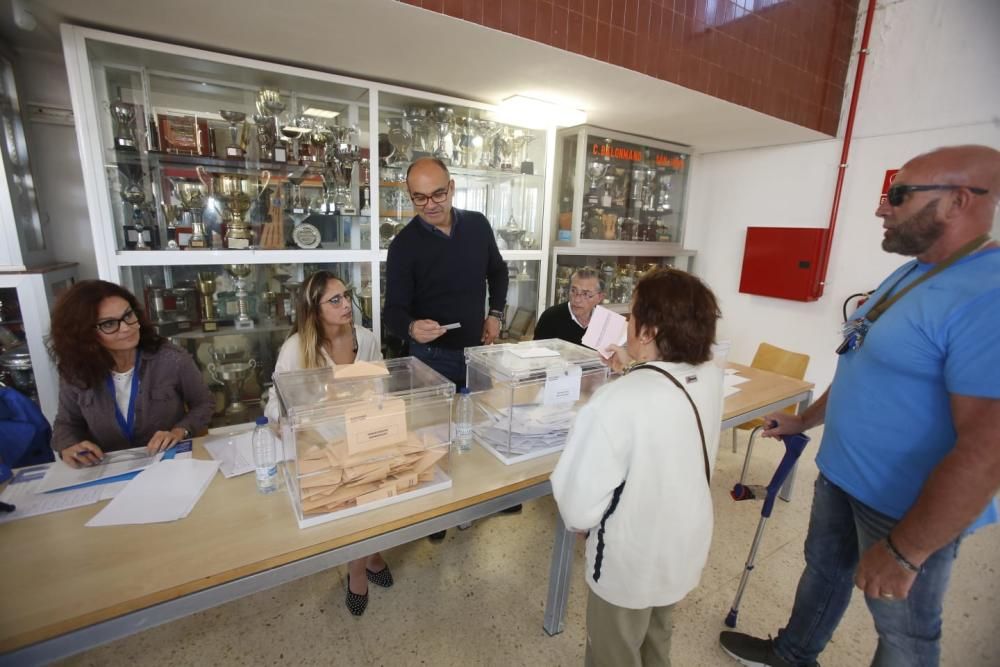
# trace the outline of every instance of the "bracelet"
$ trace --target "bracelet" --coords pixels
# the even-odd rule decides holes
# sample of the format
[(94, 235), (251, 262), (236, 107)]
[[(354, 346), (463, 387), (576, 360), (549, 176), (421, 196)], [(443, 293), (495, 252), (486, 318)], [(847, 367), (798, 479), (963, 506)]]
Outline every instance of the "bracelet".
[(887, 534), (884, 540), (885, 545), (890, 554), (898, 564), (906, 570), (913, 573), (919, 573), (921, 568), (913, 564), (900, 553), (893, 543), (889, 534)]

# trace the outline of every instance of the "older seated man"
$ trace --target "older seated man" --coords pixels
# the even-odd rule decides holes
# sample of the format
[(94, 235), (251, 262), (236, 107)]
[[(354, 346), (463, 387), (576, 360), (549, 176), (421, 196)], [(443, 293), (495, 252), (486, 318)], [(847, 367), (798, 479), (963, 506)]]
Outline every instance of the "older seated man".
[(545, 310), (539, 318), (534, 333), (534, 340), (557, 338), (576, 344), (580, 344), (595, 308), (604, 299), (604, 286), (600, 274), (592, 268), (584, 267), (579, 269), (571, 276), (570, 301), (555, 305)]

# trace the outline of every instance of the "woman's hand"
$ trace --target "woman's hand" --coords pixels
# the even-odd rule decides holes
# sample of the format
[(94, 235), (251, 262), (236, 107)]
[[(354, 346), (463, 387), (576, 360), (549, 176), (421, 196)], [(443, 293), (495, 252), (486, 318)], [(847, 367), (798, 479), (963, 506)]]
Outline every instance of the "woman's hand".
[(627, 366), (632, 363), (632, 359), (624, 347), (616, 345), (610, 345), (604, 350), (612, 355), (606, 359), (602, 358), (602, 362), (610, 368), (613, 372), (618, 374), (622, 373)]
[(164, 451), (184, 438), (185, 433), (183, 429), (176, 427), (168, 431), (158, 431), (154, 433), (146, 447), (149, 454), (155, 454)]
[(73, 468), (87, 467), (95, 465), (99, 463), (103, 460), (103, 452), (95, 443), (88, 441), (82, 441), (59, 452), (63, 462)]

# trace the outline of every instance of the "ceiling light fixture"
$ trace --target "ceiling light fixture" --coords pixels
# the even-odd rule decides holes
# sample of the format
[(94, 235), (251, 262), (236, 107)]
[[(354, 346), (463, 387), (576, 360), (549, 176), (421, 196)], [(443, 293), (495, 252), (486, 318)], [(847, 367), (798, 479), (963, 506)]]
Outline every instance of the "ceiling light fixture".
[(496, 114), (498, 120), (510, 124), (537, 129), (543, 129), (549, 127), (568, 127), (586, 123), (587, 115), (585, 111), (569, 106), (546, 101), (518, 94), (504, 99), (498, 107)]

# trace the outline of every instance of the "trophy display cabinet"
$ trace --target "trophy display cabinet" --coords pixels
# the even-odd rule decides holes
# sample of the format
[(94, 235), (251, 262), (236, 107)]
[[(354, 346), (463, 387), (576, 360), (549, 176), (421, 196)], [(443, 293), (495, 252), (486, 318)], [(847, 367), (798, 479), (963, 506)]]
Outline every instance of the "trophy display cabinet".
[(684, 208), (690, 176), (690, 148), (590, 126), (578, 126), (558, 131), (555, 166), (556, 192), (553, 199), (552, 252), (551, 272), (547, 292), (547, 305), (568, 301), (571, 276), (576, 269), (586, 266), (601, 272), (604, 285), (604, 305), (620, 312), (627, 311), (633, 286), (647, 271), (667, 265), (690, 271), (694, 252), (683, 248)]
[(434, 156), (447, 163), (456, 185), (453, 206), (483, 212), (490, 221), (511, 276), (505, 337), (525, 337), (547, 294), (541, 287), (548, 272), (556, 133), (509, 124), (489, 105), (375, 82), (69, 25), (62, 32), (91, 227), (100, 278), (126, 285), (142, 300), (160, 333), (190, 351), (219, 397), (214, 426), (249, 421), (260, 412), (278, 349), (292, 327), (298, 286), (312, 271), (325, 267), (341, 276), (353, 292), (356, 319), (382, 339), (381, 318), (384, 267), (389, 243), (414, 214), (405, 184), (406, 167), (417, 157)]

